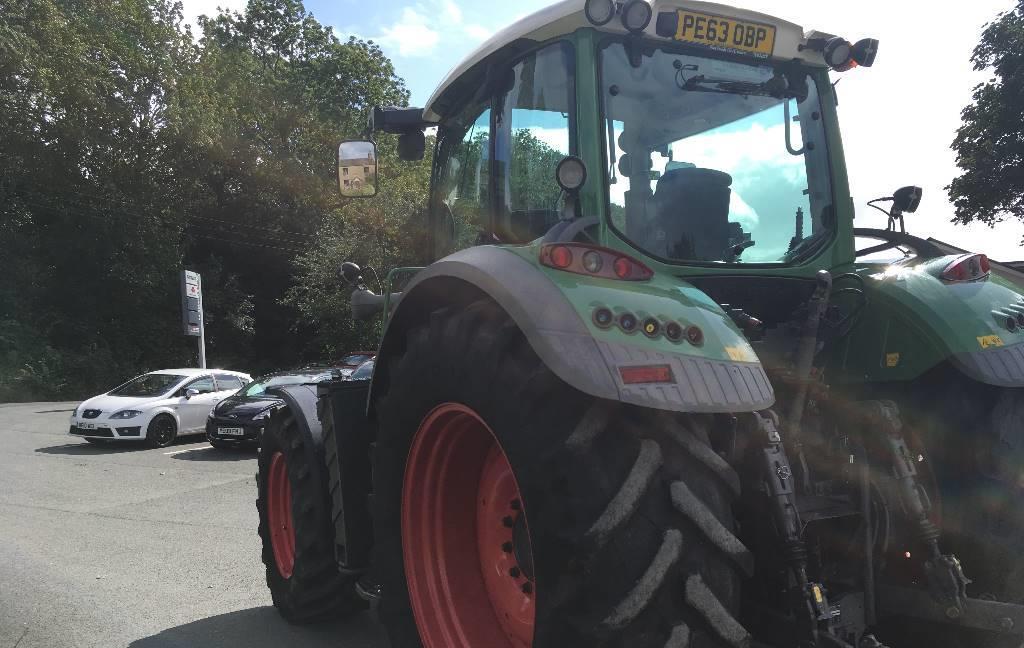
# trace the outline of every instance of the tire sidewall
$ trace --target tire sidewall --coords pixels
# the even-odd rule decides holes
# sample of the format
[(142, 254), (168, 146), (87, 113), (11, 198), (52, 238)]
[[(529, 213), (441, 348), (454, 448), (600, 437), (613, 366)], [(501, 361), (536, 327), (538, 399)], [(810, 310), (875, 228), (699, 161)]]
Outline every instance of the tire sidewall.
[[(257, 479), (258, 491), (258, 503), (261, 516), (260, 534), (263, 541), (263, 559), (267, 566), (267, 582), (276, 604), (281, 593), (290, 593), (294, 576), (299, 572), (298, 555), (293, 569), (292, 577), (286, 578), (282, 576), (277, 566), (270, 537), (266, 514), (269, 497), (268, 478), (270, 474), (270, 466), (273, 456), (278, 452), (282, 452), (286, 465), (286, 471), (289, 481), (292, 481), (291, 471), (295, 462), (287, 443), (283, 443), (279, 434), (266, 434), (259, 450)], [(292, 511), (297, 510), (296, 489), (292, 486)], [(279, 421), (277, 427), (281, 427)]]

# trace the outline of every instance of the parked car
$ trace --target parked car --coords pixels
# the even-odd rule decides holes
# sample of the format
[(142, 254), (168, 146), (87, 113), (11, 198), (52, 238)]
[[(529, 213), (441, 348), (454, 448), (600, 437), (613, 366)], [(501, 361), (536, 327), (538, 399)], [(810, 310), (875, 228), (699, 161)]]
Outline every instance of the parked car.
[(346, 377), (347, 380), (357, 381), (358, 380), (369, 380), (372, 376), (375, 365), (375, 359), (371, 359), (358, 366), (351, 374)]
[(207, 438), (213, 447), (225, 449), (257, 444), (267, 420), (275, 408), (283, 404), (281, 399), (265, 392), (269, 389), (289, 385), (318, 382), (332, 378), (332, 372), (340, 372), (341, 367), (308, 367), (289, 371), (277, 372), (261, 376), (241, 390), (220, 402), (209, 414), (206, 423)]
[(348, 376), (357, 368), (366, 362), (375, 358), (376, 353), (368, 351), (354, 351), (343, 357), (337, 364), (343, 376)]
[(69, 434), (95, 444), (114, 441), (144, 441), (152, 447), (164, 447), (171, 444), (177, 436), (202, 433), (205, 429), (204, 423), (211, 409), (220, 401), (252, 381), (248, 374), (227, 370), (184, 368), (155, 371), (136, 377), (104, 394), (88, 399), (75, 408), (71, 416)]

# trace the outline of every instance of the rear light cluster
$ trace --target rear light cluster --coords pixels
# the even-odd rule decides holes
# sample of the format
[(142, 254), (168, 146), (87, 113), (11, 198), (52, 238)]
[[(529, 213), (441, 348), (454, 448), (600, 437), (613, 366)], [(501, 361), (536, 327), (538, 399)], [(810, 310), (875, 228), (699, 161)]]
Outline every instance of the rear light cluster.
[(544, 244), (540, 250), (540, 261), (542, 265), (556, 269), (583, 275), (625, 281), (646, 281), (653, 277), (653, 272), (645, 265), (629, 256), (608, 248), (576, 243)]
[(941, 275), (943, 280), (953, 282), (968, 282), (983, 279), (989, 276), (991, 269), (990, 262), (986, 254), (965, 254), (955, 259), (946, 266)]
[(662, 321), (654, 317), (646, 317), (641, 320), (638, 316), (628, 311), (621, 312), (617, 316), (611, 309), (602, 306), (595, 309), (592, 314), (592, 319), (595, 325), (603, 329), (609, 329), (617, 325), (620, 330), (628, 335), (641, 331), (647, 338), (656, 339), (663, 336), (670, 341), (676, 343), (688, 342), (695, 346), (701, 346), (704, 341), (704, 335), (702, 329), (695, 325), (685, 326), (675, 321)]

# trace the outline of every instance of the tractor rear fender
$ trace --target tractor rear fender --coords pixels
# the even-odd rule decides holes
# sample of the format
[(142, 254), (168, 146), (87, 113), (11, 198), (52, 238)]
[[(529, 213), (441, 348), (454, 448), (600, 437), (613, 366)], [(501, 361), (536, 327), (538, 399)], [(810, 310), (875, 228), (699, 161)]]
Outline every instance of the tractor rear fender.
[[(432, 311), (445, 306), (461, 307), (484, 298), (494, 301), (517, 325), (541, 360), (563, 381), (591, 396), (665, 410), (691, 412), (736, 412), (762, 410), (775, 402), (773, 390), (752, 348), (725, 313), (705, 295), (691, 286), (681, 289), (679, 278), (655, 276), (650, 282), (623, 282), (579, 276), (538, 266), (536, 246), (517, 248), (479, 246), (455, 253), (420, 271), (405, 288), (401, 301), (387, 325), (379, 352), (370, 395), (371, 411), (374, 395), (388, 379), (389, 360), (404, 349), (407, 332), (428, 319)], [(648, 337), (638, 330), (628, 335), (616, 326), (601, 329), (592, 320), (594, 310), (605, 306), (617, 315), (629, 311), (642, 323), (648, 316), (661, 322), (676, 321), (684, 327), (699, 326), (703, 339), (697, 344), (669, 341), (661, 334)], [(654, 383), (625, 382), (621, 369), (654, 366), (670, 375), (669, 381)]]
[(870, 268), (863, 270), (868, 301), (856, 327), (838, 347), (832, 359), (836, 373), (855, 383), (911, 381), (943, 363), (948, 363), (972, 379), (983, 384), (1006, 387), (1024, 387), (1024, 326), (1008, 326), (1008, 320), (1024, 313), (1024, 297), (1013, 284), (996, 275), (974, 282), (949, 283), (940, 279), (942, 269), (958, 257), (939, 257), (913, 267)]

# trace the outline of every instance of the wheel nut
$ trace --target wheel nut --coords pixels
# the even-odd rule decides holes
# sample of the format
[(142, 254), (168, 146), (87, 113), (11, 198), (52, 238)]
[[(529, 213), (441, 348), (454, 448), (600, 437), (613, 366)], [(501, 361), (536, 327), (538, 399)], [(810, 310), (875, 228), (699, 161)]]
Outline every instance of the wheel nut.
[(511, 501), (510, 504), (511, 509), (518, 511), (521, 510), (521, 505), (520, 501), (517, 499)]
[(502, 544), (502, 548), (503, 552), (508, 553), (512, 553), (514, 549), (513, 543), (511, 542), (506, 542)]
[(515, 524), (515, 520), (510, 516), (505, 516), (502, 521), (504, 526), (509, 528), (513, 528)]
[(527, 582), (522, 585), (522, 592), (526, 594), (532, 594), (533, 590), (533, 588), (532, 584), (533, 583)]
[(509, 575), (514, 578), (518, 578), (521, 574), (520, 570), (517, 566), (513, 566), (509, 571)]

